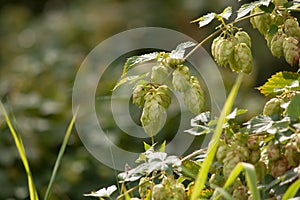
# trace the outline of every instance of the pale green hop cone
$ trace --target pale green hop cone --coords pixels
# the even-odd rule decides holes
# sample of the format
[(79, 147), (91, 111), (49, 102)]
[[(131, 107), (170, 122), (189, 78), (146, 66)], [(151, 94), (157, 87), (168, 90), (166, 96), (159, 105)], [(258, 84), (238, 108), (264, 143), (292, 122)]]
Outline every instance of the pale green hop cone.
[(178, 66), (178, 68), (174, 70), (173, 75), (172, 83), (174, 88), (174, 90), (181, 92), (182, 92), (186, 91), (189, 87), (190, 83), (189, 84), (190, 77), (189, 68), (186, 66), (180, 65), (182, 66)]
[(273, 55), (274, 56), (279, 58), (284, 55), (283, 48), (283, 41), (285, 40), (286, 36), (286, 35), (281, 32), (277, 32), (279, 33), (276, 33), (273, 37), (271, 41), (270, 48), (271, 52)]
[(252, 69), (252, 54), (250, 48), (246, 45), (248, 44), (242, 43), (240, 43), (236, 45), (234, 51), (234, 59), (236, 66), (237, 64), (237, 69), (241, 69), (241, 71), (247, 74), (251, 73)]
[(249, 47), (251, 48), (251, 39), (247, 32), (243, 31), (239, 31), (235, 34), (235, 38), (238, 43), (244, 43)]
[(299, 61), (300, 53), (299, 45), (299, 41), (294, 37), (289, 37), (285, 39), (283, 43), (283, 50), (286, 62), (290, 64), (292, 66), (296, 65)]
[(156, 83), (159, 84), (163, 84), (167, 80), (170, 73), (170, 71), (167, 66), (161, 65), (157, 65), (152, 67), (151, 80)]

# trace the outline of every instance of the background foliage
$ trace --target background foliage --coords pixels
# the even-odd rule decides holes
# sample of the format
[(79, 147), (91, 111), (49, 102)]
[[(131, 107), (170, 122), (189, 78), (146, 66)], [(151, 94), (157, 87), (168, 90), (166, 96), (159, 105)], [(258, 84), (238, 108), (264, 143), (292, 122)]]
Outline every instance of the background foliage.
[[(218, 1), (212, 4), (208, 1), (186, 0), (149, 1), (127, 0), (98, 0), (86, 1), (82, 0), (68, 1), (57, 0), (51, 1), (16, 1), (0, 1), (0, 99), (7, 104), (13, 114), (18, 131), (22, 134), (37, 187), (41, 195), (45, 192), (58, 151), (71, 116), (71, 99), (73, 82), (78, 68), (85, 57), (98, 43), (107, 38), (122, 31), (137, 27), (154, 26), (169, 28), (182, 32), (200, 41), (213, 31), (214, 26), (204, 27), (199, 31), (196, 24), (189, 24), (190, 21), (212, 10), (217, 12), (222, 10), (225, 6), (230, 4), (239, 7), (238, 1)], [(75, 133), (71, 137), (63, 162), (53, 189), (52, 199), (82, 199), (84, 193), (115, 182), (115, 172), (97, 161), (88, 153)], [(252, 39), (254, 63), (254, 71), (252, 77), (246, 77), (236, 101), (240, 108), (248, 108), (248, 117), (255, 113), (261, 111), (265, 99), (253, 88), (262, 85), (272, 73), (289, 68), (283, 59), (277, 59), (272, 56), (264, 40), (257, 31), (251, 29), (249, 22), (240, 25), (248, 31)], [(0, 199), (28, 199), (26, 177), (20, 160), (1, 112), (0, 114)], [(117, 136), (115, 143), (127, 150), (141, 151), (143, 147), (142, 141), (132, 140), (115, 127), (112, 117), (108, 117), (103, 123), (107, 129)], [(105, 98), (118, 80), (122, 70), (111, 68), (107, 72), (98, 89), (96, 98), (99, 109), (104, 105)], [(226, 88), (232, 87), (233, 74), (227, 69), (222, 69)], [(209, 53), (209, 43), (206, 47)], [(125, 58), (119, 62), (124, 63)]]

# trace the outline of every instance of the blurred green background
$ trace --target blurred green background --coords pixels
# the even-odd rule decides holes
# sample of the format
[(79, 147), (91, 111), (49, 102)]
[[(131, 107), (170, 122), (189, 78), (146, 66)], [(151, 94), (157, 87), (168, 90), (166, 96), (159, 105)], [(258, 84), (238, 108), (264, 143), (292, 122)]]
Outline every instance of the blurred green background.
[[(214, 31), (214, 23), (199, 30), (197, 24), (190, 24), (190, 21), (210, 11), (220, 12), (229, 4), (236, 10), (240, 5), (237, 0), (217, 0), (213, 1), (193, 0), (167, 0), (163, 1), (155, 0), (150, 1), (132, 0), (18, 0), (7, 1), (2, 0), (0, 4), (0, 98), (6, 105), (14, 119), (15, 125), (22, 135), (37, 187), (41, 197), (43, 197), (51, 174), (52, 169), (66, 129), (72, 116), (72, 88), (76, 73), (82, 61), (93, 48), (102, 41), (115, 34), (133, 28), (148, 26), (170, 28), (188, 35), (196, 40), (200, 41)], [(103, 165), (89, 154), (81, 142), (74, 129), (55, 183), (51, 199), (91, 199), (82, 194), (116, 183), (115, 171)], [(272, 57), (262, 36), (255, 30), (251, 28), (248, 21), (237, 24), (247, 30), (253, 39), (254, 70), (251, 76), (247, 76), (235, 104), (240, 108), (246, 108), (250, 111), (243, 119), (248, 119), (252, 115), (261, 111), (265, 99), (254, 88), (263, 84), (265, 80), (277, 71), (284, 69), (291, 70), (282, 59), (277, 59)], [(27, 182), (25, 173), (13, 140), (3, 119), (2, 113), (0, 113), (0, 199), (10, 200), (17, 199), (28, 199)], [(122, 68), (111, 70), (108, 75), (97, 92), (98, 96), (109, 95), (121, 72)], [(142, 148), (142, 142), (123, 136), (116, 139), (116, 143), (123, 148), (132, 148), (139, 152)], [(224, 78), (226, 89), (229, 90), (235, 76), (229, 69), (221, 69)], [(108, 117), (106, 126), (114, 126), (113, 119)], [(210, 53), (211, 41), (204, 46)], [(112, 79), (109, 74), (114, 74)], [(173, 128), (172, 124), (167, 127)]]

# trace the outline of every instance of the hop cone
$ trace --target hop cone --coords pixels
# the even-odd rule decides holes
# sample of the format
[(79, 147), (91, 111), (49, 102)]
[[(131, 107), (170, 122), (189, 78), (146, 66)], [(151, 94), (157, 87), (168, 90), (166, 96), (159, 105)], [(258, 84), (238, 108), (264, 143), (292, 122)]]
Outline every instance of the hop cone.
[(167, 188), (165, 188), (162, 184), (158, 184), (154, 186), (152, 190), (152, 200), (166, 200), (168, 197), (168, 192)]
[(285, 39), (286, 35), (282, 33), (278, 32), (279, 33), (275, 34), (271, 41), (270, 45), (270, 49), (273, 55), (279, 58), (280, 57), (284, 55), (283, 50), (283, 42)]
[(250, 49), (251, 47), (251, 39), (247, 32), (243, 31), (239, 31), (235, 34), (235, 38), (238, 43), (245, 43)]
[(263, 110), (263, 114), (269, 116), (276, 115), (280, 116), (282, 111), (282, 109), (280, 105), (281, 105), (282, 101), (279, 99), (277, 98), (273, 98), (269, 100), (265, 105)]
[(283, 50), (286, 62), (293, 66), (299, 62), (300, 52), (300, 50), (298, 46), (298, 40), (296, 38), (292, 37), (289, 37), (285, 39), (283, 43)]
[(233, 56), (234, 44), (232, 40), (228, 39), (225, 39), (220, 42), (217, 54), (218, 55), (217, 62), (220, 66), (224, 66), (224, 67), (228, 65), (229, 61), (232, 57)]
[(144, 105), (145, 101), (144, 97), (147, 93), (149, 88), (147, 86), (143, 85), (137, 85), (134, 90), (133, 93), (133, 103), (140, 107)]
[[(251, 73), (252, 69), (252, 54), (250, 48), (245, 44), (247, 43), (240, 43), (236, 45), (234, 49), (234, 60), (236, 67), (237, 65), (236, 69), (240, 69), (243, 72), (248, 74)], [(235, 70), (233, 71), (237, 71), (239, 70)]]
[(282, 158), (274, 162), (269, 163), (270, 165), (271, 172), (270, 173), (273, 177), (277, 177), (282, 175), (288, 170), (289, 166), (289, 164), (286, 158), (284, 157), (282, 157)]
[(259, 138), (260, 137), (256, 136), (251, 135), (251, 137), (250, 135), (247, 141), (247, 145), (249, 149), (254, 150), (259, 150)]
[(165, 111), (164, 107), (159, 104), (161, 101), (160, 97), (154, 93), (150, 92), (145, 96), (145, 100), (146, 99), (144, 106), (141, 118), (142, 125), (145, 131), (149, 136), (153, 136), (159, 132), (162, 127), (162, 122), (163, 112)]
[(190, 85), (189, 89), (185, 91), (183, 95), (183, 99), (185, 104), (192, 113), (199, 114), (202, 110), (204, 106), (205, 101), (204, 97), (204, 93), (200, 86), (199, 82), (198, 82), (197, 78), (192, 76), (190, 80)]
[(288, 36), (300, 38), (300, 28), (298, 22), (296, 18), (291, 18), (287, 19), (284, 23), (284, 31)]
[(213, 40), (212, 47), (211, 51), (215, 61), (219, 64), (220, 62), (219, 57), (220, 59), (220, 51), (221, 53), (220, 49), (221, 45), (225, 39), (224, 38), (219, 36), (220, 37), (218, 37)]
[(140, 179), (139, 186), (139, 193), (141, 198), (145, 198), (147, 195), (149, 190), (153, 190), (152, 189), (154, 185), (154, 183), (147, 177), (143, 177)]
[(187, 66), (179, 66), (178, 68), (174, 70), (173, 75), (172, 83), (175, 90), (180, 92), (184, 92), (185, 91), (189, 88), (190, 84), (189, 82), (190, 78), (190, 75), (189, 70)]
[(267, 154), (270, 161), (275, 161), (281, 158), (281, 149), (279, 144), (276, 144), (276, 145), (272, 142), (270, 142), (267, 148)]
[(152, 66), (151, 80), (156, 83), (159, 84), (163, 84), (166, 80), (168, 78), (169, 72), (168, 68), (166, 66), (162, 65), (157, 65), (153, 67)]
[(171, 102), (171, 96), (169, 88), (165, 85), (160, 85), (159, 87), (155, 89), (155, 92), (157, 96), (156, 95), (159, 104), (166, 109), (168, 109), (169, 106)]
[(289, 166), (294, 167), (298, 166), (300, 162), (300, 152), (297, 151), (297, 147), (295, 143), (290, 142), (285, 145), (285, 154), (284, 154), (289, 164)]
[(289, 1), (285, 0), (272, 0), (272, 1), (275, 5), (276, 6), (282, 6)]
[(223, 160), (224, 162), (223, 169), (223, 173), (226, 179), (227, 178), (228, 178), (231, 172), (239, 162), (243, 161), (242, 160), (240, 156), (237, 152), (233, 151), (229, 152), (228, 153), (226, 156), (227, 157)]
[[(251, 18), (250, 21), (253, 27), (253, 28), (257, 28), (260, 33), (264, 35), (266, 35), (269, 29), (271, 24), (272, 24), (272, 18), (270, 14), (268, 13), (267, 13), (257, 16)], [(255, 8), (251, 10), (251, 14), (253, 14), (258, 13), (263, 11), (258, 7), (255, 7)]]
[(248, 200), (248, 193), (247, 195), (248, 190), (247, 187), (243, 186), (241, 186), (237, 187), (236, 189), (234, 189), (232, 197), (234, 198), (232, 199), (244, 200)]

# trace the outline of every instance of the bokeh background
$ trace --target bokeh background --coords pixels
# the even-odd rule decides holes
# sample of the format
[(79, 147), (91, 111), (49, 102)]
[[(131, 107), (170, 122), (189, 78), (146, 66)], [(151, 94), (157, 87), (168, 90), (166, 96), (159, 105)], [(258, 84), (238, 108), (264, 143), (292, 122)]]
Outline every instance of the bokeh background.
[[(133, 28), (148, 26), (170, 28), (190, 36), (196, 40), (200, 41), (214, 31), (215, 23), (201, 29), (195, 24), (190, 24), (190, 21), (211, 11), (220, 12), (229, 4), (236, 10), (241, 4), (236, 0), (216, 0), (212, 1), (194, 0), (154, 0), (150, 1), (132, 0), (16, 0), (7, 1), (0, 0), (0, 97), (9, 110), (17, 130), (21, 133), (39, 193), (43, 197), (65, 132), (72, 115), (72, 88), (76, 73), (82, 61), (93, 48), (102, 41), (115, 34)], [(91, 199), (82, 194), (116, 183), (116, 176), (117, 172), (103, 165), (89, 154), (81, 142), (74, 129), (65, 154), (53, 190), (51, 199), (67, 200), (72, 199)], [(237, 25), (247, 30), (252, 38), (252, 52), (254, 56), (254, 70), (251, 76), (246, 77), (236, 102), (236, 106), (250, 110), (241, 120), (248, 120), (253, 114), (261, 112), (263, 104), (266, 100), (255, 88), (263, 84), (272, 74), (283, 69), (288, 70), (297, 70), (287, 66), (284, 60), (272, 57), (264, 39), (257, 31), (252, 29), (249, 22), (243, 22)], [(0, 114), (0, 199), (10, 200), (17, 199), (28, 199), (27, 182), (25, 173), (13, 140), (5, 123), (1, 112)], [(97, 90), (96, 100), (100, 99), (98, 104), (101, 108), (101, 99), (110, 94), (111, 90), (121, 74), (122, 68), (107, 70), (106, 76)], [(142, 141), (133, 139), (121, 133), (119, 138), (117, 134), (115, 142), (122, 148), (140, 152), (142, 148)], [(235, 75), (228, 69), (221, 69), (226, 89), (229, 90), (234, 80)], [(121, 132), (115, 126), (112, 118), (108, 117), (104, 122), (106, 127), (115, 133)], [(172, 119), (166, 126), (165, 130), (172, 133)], [(211, 41), (203, 46), (209, 53)], [(196, 146), (200, 144), (201, 139), (192, 144)], [(125, 58), (119, 62), (125, 62)], [(133, 116), (138, 123), (137, 117)]]

